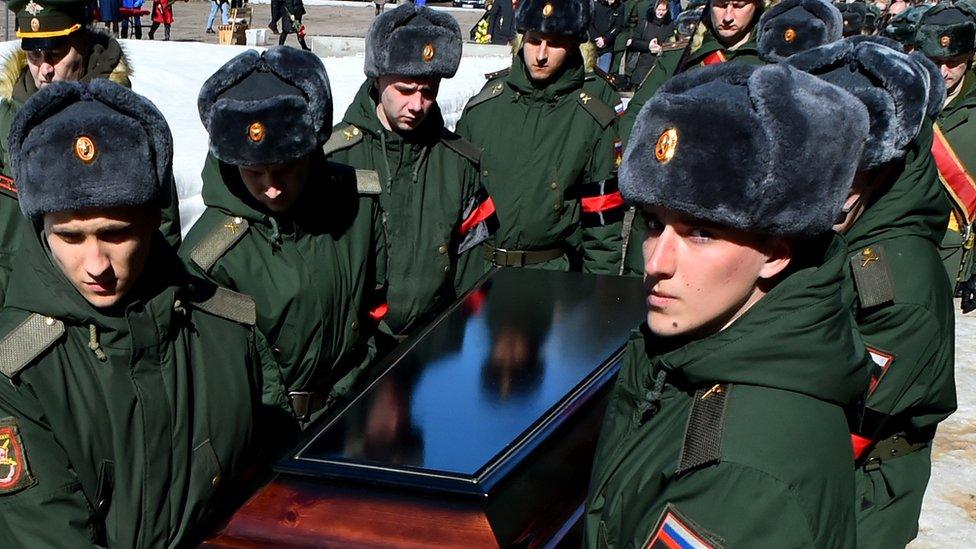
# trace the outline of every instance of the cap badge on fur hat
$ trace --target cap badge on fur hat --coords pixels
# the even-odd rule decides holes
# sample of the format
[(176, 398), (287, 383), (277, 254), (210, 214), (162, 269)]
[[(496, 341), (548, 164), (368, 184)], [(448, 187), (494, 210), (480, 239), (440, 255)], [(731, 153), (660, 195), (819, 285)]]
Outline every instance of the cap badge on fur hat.
[(75, 140), (74, 147), (74, 151), (77, 157), (85, 164), (91, 164), (97, 155), (97, 149), (93, 141), (90, 137), (82, 135)]
[(787, 28), (784, 33), (783, 39), (787, 43), (792, 43), (796, 39), (797, 35), (795, 29), (791, 28)]
[(256, 121), (249, 125), (248, 130), (248, 136), (249, 140), (255, 143), (259, 143), (264, 140), (266, 134), (266, 130), (264, 125), (260, 122)]
[(951, 39), (948, 35), (944, 35), (942, 36), (941, 36), (939, 41), (940, 45), (944, 48), (948, 47), (951, 43)]
[(31, 19), (30, 24), (31, 29), (33, 32), (37, 32), (39, 30), (40, 26), (40, 21), (36, 17)]
[(674, 157), (678, 141), (678, 136), (676, 128), (668, 128), (660, 134), (655, 147), (655, 156), (658, 162), (663, 164), (667, 163)]
[(543, 7), (542, 11), (542, 15), (547, 18), (551, 16), (553, 14), (554, 10), (552, 3), (548, 3)]
[(429, 43), (424, 46), (422, 53), (422, 57), (424, 61), (429, 62), (434, 58), (435, 54), (435, 49), (432, 43)]

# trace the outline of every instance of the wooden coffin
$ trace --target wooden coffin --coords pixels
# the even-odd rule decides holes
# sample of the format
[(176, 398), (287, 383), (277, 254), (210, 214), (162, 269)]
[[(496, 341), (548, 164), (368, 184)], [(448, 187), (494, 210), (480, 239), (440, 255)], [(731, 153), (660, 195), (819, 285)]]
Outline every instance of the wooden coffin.
[(607, 397), (629, 334), (645, 317), (644, 295), (639, 279), (524, 269), (504, 269), (496, 271), (424, 330), (400, 346), (383, 365), (385, 372), (347, 406), (310, 428), (308, 438), (277, 466), (275, 478), (255, 495), (207, 545), (218, 547), (292, 546), (297, 547), (442, 547), (551, 546), (567, 539), (581, 515), (594, 450)]

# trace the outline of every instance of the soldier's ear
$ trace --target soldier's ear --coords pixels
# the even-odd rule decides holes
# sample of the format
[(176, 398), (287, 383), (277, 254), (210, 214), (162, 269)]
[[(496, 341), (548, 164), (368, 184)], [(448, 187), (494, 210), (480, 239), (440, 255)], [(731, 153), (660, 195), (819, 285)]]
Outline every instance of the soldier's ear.
[(759, 278), (768, 281), (774, 280), (786, 271), (792, 260), (793, 254), (793, 246), (788, 239), (781, 237), (770, 237), (763, 248), (766, 259), (758, 274)]

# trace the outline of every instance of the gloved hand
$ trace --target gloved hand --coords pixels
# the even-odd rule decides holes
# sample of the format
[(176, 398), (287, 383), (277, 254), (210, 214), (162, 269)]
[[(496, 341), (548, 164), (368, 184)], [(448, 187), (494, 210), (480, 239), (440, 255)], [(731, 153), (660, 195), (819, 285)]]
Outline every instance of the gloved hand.
[(964, 314), (966, 314), (976, 309), (976, 273), (967, 280), (959, 283), (959, 288), (961, 295), (961, 309)]

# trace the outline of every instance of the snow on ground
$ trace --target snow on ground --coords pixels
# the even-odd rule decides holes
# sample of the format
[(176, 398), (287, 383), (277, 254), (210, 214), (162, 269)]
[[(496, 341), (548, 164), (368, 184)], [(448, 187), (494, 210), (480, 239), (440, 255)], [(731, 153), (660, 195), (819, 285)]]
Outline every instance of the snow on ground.
[[(208, 146), (208, 136), (200, 121), (197, 106), (197, 96), (204, 81), (231, 58), (249, 48), (245, 46), (216, 45), (193, 42), (173, 42), (122, 40), (132, 71), (131, 79), (134, 90), (150, 99), (166, 117), (174, 136), (174, 170), (180, 201), (181, 218), (184, 234), (202, 213), (204, 208), (200, 193), (202, 186), (201, 173)], [(484, 74), (506, 67), (511, 62), (508, 56), (490, 57), (463, 57), (456, 77), (442, 81), (438, 101), (448, 127), (454, 127), (468, 99), (481, 89), (485, 81)], [(363, 71), (364, 60), (362, 53), (355, 55), (322, 58), (330, 78), (334, 102), (334, 123), (338, 123), (365, 79)], [(0, 44), (0, 54), (4, 54), (18, 43), (9, 42)]]

